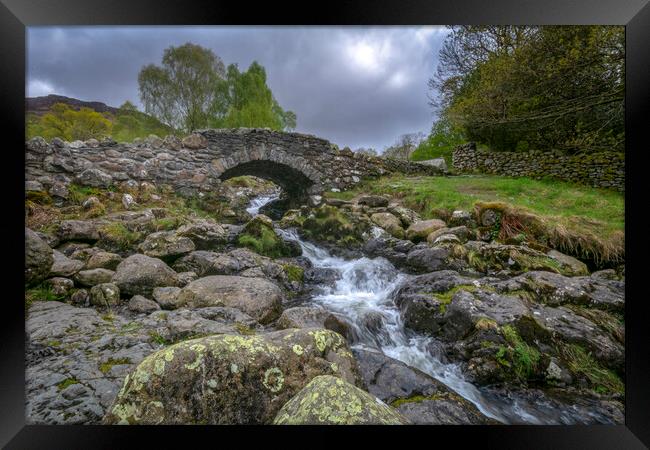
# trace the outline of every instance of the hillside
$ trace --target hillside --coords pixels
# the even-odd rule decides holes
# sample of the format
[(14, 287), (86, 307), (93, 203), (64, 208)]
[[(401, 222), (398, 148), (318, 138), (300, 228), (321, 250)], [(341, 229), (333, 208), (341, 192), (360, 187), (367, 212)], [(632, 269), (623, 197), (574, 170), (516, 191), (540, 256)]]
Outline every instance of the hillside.
[[(102, 132), (119, 141), (131, 141), (136, 138), (144, 138), (152, 134), (163, 136), (176, 133), (174, 129), (160, 122), (157, 118), (136, 110), (126, 110), (110, 106), (98, 101), (85, 101), (59, 95), (50, 95), (38, 97), (26, 97), (26, 138), (29, 139), (36, 136), (41, 136), (50, 141), (54, 136), (66, 140), (84, 139), (88, 137), (75, 136), (75, 129), (89, 129), (87, 123), (80, 121), (88, 119), (79, 117), (79, 111), (83, 108), (87, 108), (99, 114), (98, 118), (108, 120)], [(57, 126), (44, 120), (47, 114), (53, 112), (53, 106), (60, 103), (65, 104), (73, 114), (59, 119), (66, 123)], [(72, 130), (66, 133), (66, 129)]]

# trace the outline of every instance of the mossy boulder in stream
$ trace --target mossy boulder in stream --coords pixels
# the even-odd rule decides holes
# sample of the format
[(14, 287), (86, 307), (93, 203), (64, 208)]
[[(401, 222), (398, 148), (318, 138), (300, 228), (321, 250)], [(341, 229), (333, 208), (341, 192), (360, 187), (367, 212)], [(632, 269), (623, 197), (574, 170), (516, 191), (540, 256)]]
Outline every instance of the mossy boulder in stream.
[(277, 235), (273, 228), (273, 222), (266, 216), (262, 215), (258, 215), (246, 224), (237, 241), (240, 246), (249, 248), (262, 255), (274, 258), (281, 257), (289, 257), (300, 256), (302, 252), (299, 246), (284, 241), (281, 237)]
[(370, 224), (346, 213), (341, 209), (327, 205), (323, 205), (318, 208), (314, 209), (311, 213), (302, 223), (302, 232), (306, 237), (320, 242), (325, 242), (345, 246), (353, 246), (360, 245), (364, 240), (364, 234), (370, 229)]
[(282, 425), (368, 425), (372, 424), (387, 425), (410, 424), (409, 420), (374, 396), (337, 377), (324, 375), (315, 378), (297, 394), (283, 406), (272, 423)]
[(296, 330), (291, 329), (260, 335), (245, 336), (231, 335), (214, 335), (175, 344), (145, 358), (135, 371), (129, 374), (104, 420), (105, 424), (261, 424), (270, 423), (282, 406), (315, 377), (321, 375), (333, 375), (360, 386), (362, 385), (356, 361), (342, 336), (332, 331), (321, 329)]

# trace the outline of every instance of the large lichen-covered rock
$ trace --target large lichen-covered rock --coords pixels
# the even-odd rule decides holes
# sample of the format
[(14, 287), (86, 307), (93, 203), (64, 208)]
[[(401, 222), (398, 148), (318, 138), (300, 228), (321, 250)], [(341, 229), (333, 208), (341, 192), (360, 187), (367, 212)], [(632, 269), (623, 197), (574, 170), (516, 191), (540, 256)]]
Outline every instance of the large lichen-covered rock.
[(53, 254), (54, 261), (50, 270), (50, 276), (61, 277), (70, 277), (72, 276), (84, 268), (84, 263), (78, 260), (73, 259), (69, 258), (62, 253), (54, 249)]
[(362, 385), (356, 363), (343, 337), (329, 330), (311, 329), (307, 330), (286, 330), (255, 336), (215, 335), (181, 342), (150, 355), (128, 376), (104, 419), (105, 424), (269, 424), (282, 406), (315, 377), (321, 375), (334, 375), (356, 385)]
[(432, 219), (428, 220), (419, 221), (412, 223), (406, 231), (406, 238), (416, 242), (426, 239), (428, 235), (437, 230), (446, 227), (445, 222), (439, 219)]
[(25, 283), (29, 285), (38, 283), (47, 277), (53, 264), (54, 259), (52, 249), (31, 229), (25, 228)]
[(562, 253), (556, 250), (550, 250), (546, 255), (557, 261), (564, 266), (564, 274), (569, 276), (573, 276), (588, 275), (589, 271), (587, 265), (581, 261), (571, 256)]
[(215, 275), (198, 279), (185, 286), (178, 295), (178, 304), (187, 306), (191, 308), (197, 308), (211, 306), (224, 306), (236, 308), (250, 315), (263, 324), (269, 323), (280, 315), (283, 296), (280, 288), (273, 283), (263, 278)]
[(410, 424), (409, 420), (377, 398), (338, 377), (323, 375), (315, 378), (297, 394), (283, 406), (274, 420), (272, 424), (283, 425), (378, 425), (395, 425)]
[(130, 296), (138, 294), (145, 296), (150, 296), (155, 287), (164, 286), (177, 286), (179, 282), (176, 272), (175, 272), (161, 260), (140, 254), (136, 254), (127, 258), (118, 265), (112, 280), (119, 288), (122, 294)]

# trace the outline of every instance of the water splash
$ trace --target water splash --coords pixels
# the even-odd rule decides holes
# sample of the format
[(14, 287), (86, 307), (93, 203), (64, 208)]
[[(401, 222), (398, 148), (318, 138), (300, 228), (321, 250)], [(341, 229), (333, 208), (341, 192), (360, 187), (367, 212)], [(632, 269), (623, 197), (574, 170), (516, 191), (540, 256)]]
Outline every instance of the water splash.
[(253, 198), (250, 203), (246, 210), (250, 215), (254, 216), (258, 214), (260, 209), (267, 204), (280, 198), (280, 192), (279, 190), (269, 195), (265, 195)]

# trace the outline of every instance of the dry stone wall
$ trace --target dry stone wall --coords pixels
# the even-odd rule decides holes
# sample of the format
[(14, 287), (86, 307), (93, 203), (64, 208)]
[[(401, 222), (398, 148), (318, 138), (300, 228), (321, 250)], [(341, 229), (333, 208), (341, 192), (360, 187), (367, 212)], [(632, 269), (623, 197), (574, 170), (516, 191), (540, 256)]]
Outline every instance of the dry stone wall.
[(535, 178), (549, 177), (589, 185), (595, 187), (615, 189), (623, 192), (625, 188), (625, 163), (624, 154), (616, 152), (606, 152), (576, 155), (566, 155), (558, 151), (502, 152), (477, 151), (474, 142), (457, 147), (453, 152), (452, 159), (454, 169), (459, 172), (476, 172), (509, 176), (525, 176)]
[(347, 189), (366, 177), (374, 177), (394, 172), (433, 175), (442, 174), (439, 169), (421, 164), (380, 158), (355, 153), (347, 149), (339, 150), (326, 140), (310, 135), (272, 131), (267, 129), (214, 129), (200, 130), (182, 140), (171, 135), (163, 139), (154, 137), (129, 143), (120, 143), (110, 140), (99, 141), (92, 139), (85, 142), (77, 141), (69, 143), (55, 138), (50, 144), (41, 138), (34, 138), (26, 143), (26, 182), (41, 184), (47, 189), (56, 184), (74, 182), (84, 185), (107, 186), (130, 180), (172, 185), (179, 192), (191, 193), (210, 190), (223, 180), (240, 175), (253, 175), (272, 180), (289, 192), (315, 194), (326, 190)]

